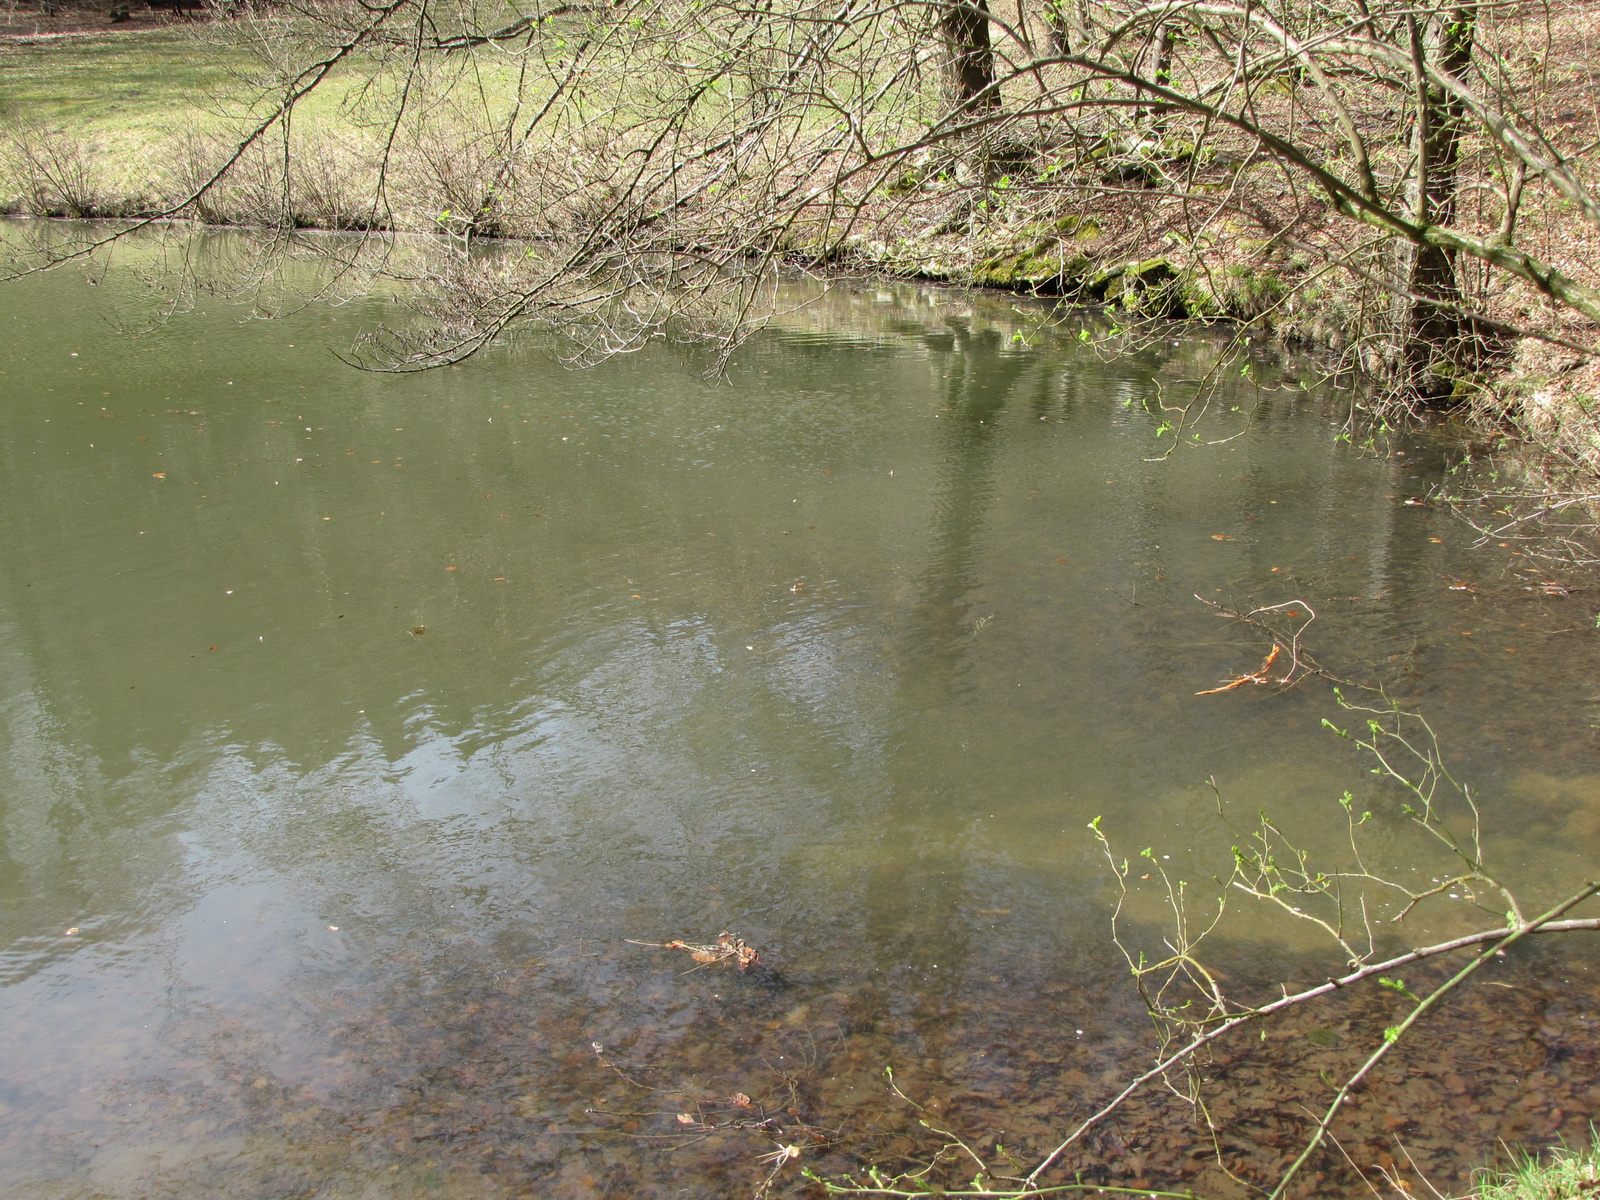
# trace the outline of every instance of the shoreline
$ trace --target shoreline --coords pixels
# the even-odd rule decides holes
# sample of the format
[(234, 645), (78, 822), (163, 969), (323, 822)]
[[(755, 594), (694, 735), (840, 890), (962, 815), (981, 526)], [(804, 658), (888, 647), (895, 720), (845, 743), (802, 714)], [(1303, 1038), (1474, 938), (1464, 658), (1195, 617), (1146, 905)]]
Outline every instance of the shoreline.
[[(1082, 255), (1074, 256), (1071, 275), (1057, 269), (1039, 253), (990, 243), (973, 253), (981, 262), (977, 272), (947, 268), (935, 260), (908, 269), (904, 260), (875, 257), (865, 245), (827, 256), (779, 255), (780, 266), (835, 283), (882, 281), (951, 289), (996, 298), (1014, 297), (1063, 307), (1066, 312), (1157, 322), (1155, 327), (1193, 331), (1233, 329), (1286, 355), (1325, 363), (1339, 347), (1316, 333), (1337, 311), (1296, 310), (1285, 323), (1249, 303), (1250, 293), (1218, 294), (1200, 273), (1163, 256), (1098, 263)], [(1529, 337), (1502, 357), (1479, 391), (1455, 406), (1430, 411), (1464, 425), (1471, 435), (1501, 438), (1503, 451), (1514, 448), (1508, 438), (1535, 452), (1535, 462), (1523, 465), (1554, 478), (1600, 478), (1600, 400), (1600, 362)], [(134, 207), (85, 215), (30, 211), (6, 204), (0, 218), (16, 221), (123, 223), (144, 221), (152, 227), (206, 231), (230, 230), (349, 237), (372, 235), (446, 244), (451, 234), (392, 223), (366, 227), (297, 223), (291, 228), (245, 220), (205, 221), (192, 216), (162, 215), (158, 207)], [(537, 239), (511, 234), (480, 234), (472, 240), (487, 247), (510, 248), (534, 244)], [(1370, 385), (1373, 379), (1348, 365), (1327, 364), (1328, 377), (1345, 376)], [(1355, 409), (1379, 417), (1400, 415), (1379, 411), (1358, 398)], [(1404, 414), (1420, 420), (1423, 409)]]
[[(1240, 210), (1196, 237), (1188, 200), (1168, 206), (1139, 180), (1100, 189), (1078, 212), (1048, 220), (1022, 202), (1011, 206), (1003, 177), (974, 205), (970, 187), (917, 166), (886, 185), (865, 207), (788, 228), (775, 250), (779, 261), (821, 275), (860, 275), (1041, 299), (1108, 314), (1116, 323), (1175, 322), (1230, 327), (1368, 382), (1365, 408), (1380, 420), (1418, 414), (1417, 405), (1385, 400), (1383, 382), (1398, 349), (1363, 340), (1359, 331), (1382, 299), (1370, 282), (1331, 271), (1324, 260), (1344, 231), (1323, 201), (1274, 191), (1272, 179), (1239, 167)], [(0, 30), (0, 78), (11, 84), (10, 123), (0, 128), (0, 215), (31, 219), (131, 221), (169, 212), (228, 155), (229, 126), (201, 101), (249, 63), (245, 52), (206, 32), (208, 24), (141, 9), (130, 23), (82, 28), (99, 11), (75, 10), (29, 20), (32, 32)], [(381, 157), (373, 129), (347, 110), (338, 83), (296, 117), (293, 146), (258, 146), (183, 214), (160, 218), (205, 228), (456, 237), (515, 247), (573, 235), (582, 214), (555, 212), (514, 176), (538, 162), (500, 163), (474, 126), (449, 118), (415, 121)], [(1600, 358), (1531, 336), (1496, 335), (1498, 351), (1433, 408), (1475, 429), (1538, 448), (1552, 476), (1600, 480)], [(1585, 263), (1588, 247), (1600, 248), (1575, 219), (1540, 209), (1526, 236), (1561, 248), (1552, 261)], [(1497, 297), (1490, 316), (1512, 330), (1552, 316), (1515, 288)], [(1578, 345), (1592, 344), (1597, 331), (1583, 322), (1544, 321)]]

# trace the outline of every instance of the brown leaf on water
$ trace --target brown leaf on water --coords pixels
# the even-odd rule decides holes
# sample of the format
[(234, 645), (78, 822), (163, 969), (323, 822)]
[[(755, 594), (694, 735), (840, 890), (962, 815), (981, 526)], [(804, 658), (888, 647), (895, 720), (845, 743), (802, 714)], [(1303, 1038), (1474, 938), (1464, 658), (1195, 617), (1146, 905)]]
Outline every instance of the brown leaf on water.
[(732, 957), (736, 959), (740, 970), (744, 970), (760, 961), (758, 952), (743, 940), (725, 931), (718, 936), (717, 946), (724, 958)]
[(1254, 673), (1240, 676), (1225, 682), (1220, 686), (1195, 693), (1197, 695), (1215, 694), (1228, 691), (1248, 683), (1263, 684), (1283, 681), (1273, 679), (1268, 673), (1280, 653), (1280, 647), (1275, 643), (1258, 671)]
[(703, 966), (731, 960), (736, 962), (742, 971), (760, 961), (759, 953), (741, 938), (724, 931), (712, 945), (697, 945), (678, 939), (663, 943), (652, 943), (627, 939), (629, 943), (688, 952), (695, 962)]
[(685, 1125), (694, 1125), (698, 1123), (694, 1117), (687, 1113), (680, 1112), (675, 1116), (678, 1122)]
[(729, 1102), (734, 1106), (740, 1108), (749, 1109), (754, 1107), (753, 1103), (748, 1095), (741, 1092), (736, 1092), (729, 1096)]

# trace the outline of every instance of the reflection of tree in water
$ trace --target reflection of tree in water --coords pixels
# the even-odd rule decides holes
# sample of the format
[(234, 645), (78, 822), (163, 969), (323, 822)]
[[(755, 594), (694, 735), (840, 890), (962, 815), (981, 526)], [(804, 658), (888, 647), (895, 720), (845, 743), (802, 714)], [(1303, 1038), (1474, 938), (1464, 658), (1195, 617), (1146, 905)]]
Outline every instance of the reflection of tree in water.
[(939, 471), (932, 497), (933, 515), (928, 562), (914, 583), (915, 597), (900, 642), (894, 710), (905, 724), (886, 739), (901, 748), (890, 756), (879, 836), (886, 842), (864, 890), (865, 925), (873, 959), (886, 974), (873, 990), (884, 1028), (914, 1044), (899, 1046), (899, 1053), (918, 1056), (927, 1079), (943, 1084), (952, 1025), (963, 1025), (972, 999), (968, 976), (985, 953), (974, 945), (973, 906), (986, 887), (973, 887), (972, 873), (984, 869), (968, 852), (966, 822), (951, 818), (970, 798), (952, 795), (937, 774), (943, 758), (924, 758), (907, 747), (931, 746), (958, 735), (956, 728), (930, 729), (930, 722), (957, 720), (974, 632), (968, 595), (981, 582), (985, 521), (996, 492), (994, 461), (1001, 448), (1000, 416), (1006, 411), (1011, 389), (1029, 371), (1029, 356), (1004, 352), (997, 331), (974, 333), (957, 323), (947, 349), (932, 341), (930, 369), (938, 375), (939, 414), (935, 438)]

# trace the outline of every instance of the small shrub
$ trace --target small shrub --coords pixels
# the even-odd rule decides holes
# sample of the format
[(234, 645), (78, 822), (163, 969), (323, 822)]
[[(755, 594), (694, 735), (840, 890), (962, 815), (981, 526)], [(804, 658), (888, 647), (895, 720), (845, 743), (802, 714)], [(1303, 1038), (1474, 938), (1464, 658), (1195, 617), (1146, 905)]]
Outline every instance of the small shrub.
[(102, 179), (96, 165), (100, 148), (63, 130), (53, 129), (25, 120), (13, 120), (0, 133), (0, 155), (6, 182), (16, 191), (22, 210), (32, 215), (82, 218), (96, 215), (106, 208)]
[[(375, 172), (356, 143), (323, 135), (297, 135), (286, 157), (281, 143), (259, 143), (248, 150), (190, 206), (190, 215), (206, 224), (238, 224), (285, 228), (362, 229), (384, 224), (382, 212), (374, 214), (372, 188)], [(228, 160), (234, 145), (224, 134), (189, 129), (179, 136), (175, 150), (175, 181), (182, 195), (194, 194)]]

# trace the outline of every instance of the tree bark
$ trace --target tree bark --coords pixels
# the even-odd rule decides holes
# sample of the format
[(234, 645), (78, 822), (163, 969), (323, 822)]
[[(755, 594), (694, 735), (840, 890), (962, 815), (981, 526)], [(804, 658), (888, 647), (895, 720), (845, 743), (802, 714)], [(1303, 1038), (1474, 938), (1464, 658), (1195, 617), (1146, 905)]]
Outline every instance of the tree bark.
[(989, 27), (989, 12), (987, 0), (957, 0), (944, 6), (940, 17), (941, 31), (949, 52), (953, 100), (958, 111), (991, 110), (999, 107), (1000, 99), (995, 70), (995, 62)]
[[(1412, 204), (1414, 220), (1420, 225), (1449, 227), (1455, 221), (1461, 141), (1466, 127), (1466, 104), (1428, 79), (1421, 66), (1430, 60), (1456, 78), (1464, 77), (1473, 59), (1475, 10), (1463, 5), (1443, 15), (1433, 30), (1420, 30), (1412, 19), (1411, 35), (1413, 56), (1417, 63), (1415, 161)], [(1475, 330), (1461, 314), (1462, 296), (1454, 248), (1430, 243), (1417, 246), (1411, 256), (1404, 353), (1409, 384), (1421, 397), (1435, 401), (1449, 399), (1456, 376), (1472, 367), (1476, 357)]]

